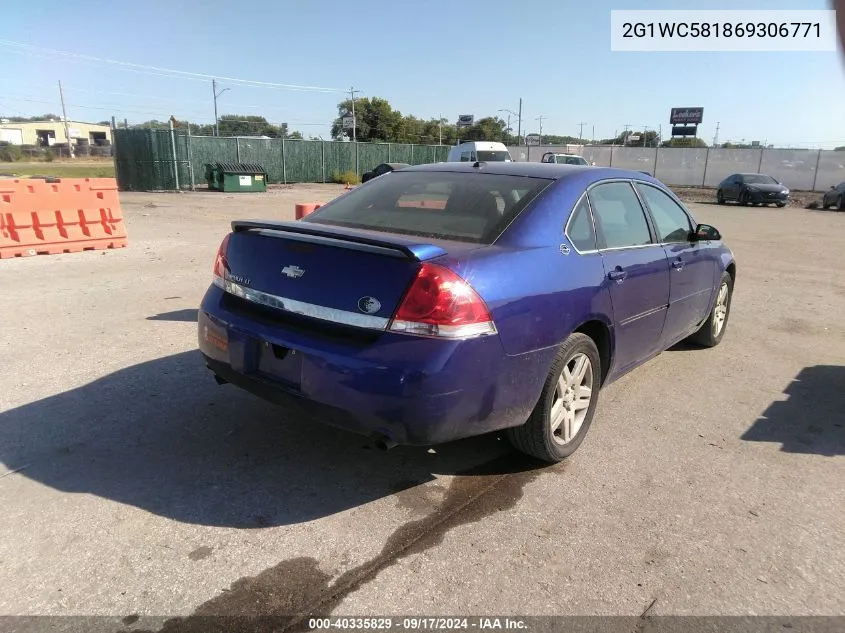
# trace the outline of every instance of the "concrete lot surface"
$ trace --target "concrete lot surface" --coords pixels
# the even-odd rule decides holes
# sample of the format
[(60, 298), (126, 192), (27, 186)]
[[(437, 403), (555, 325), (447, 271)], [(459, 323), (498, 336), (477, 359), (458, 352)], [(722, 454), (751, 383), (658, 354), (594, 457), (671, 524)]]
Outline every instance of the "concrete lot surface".
[(602, 391), (594, 426), (576, 455), (563, 465), (542, 468), (512, 452), (503, 438), (488, 436), (437, 447), (376, 452), (360, 437), (291, 419), (285, 411), (229, 386), (217, 386), (196, 352), (196, 309), (211, 277), (212, 260), (231, 218), (293, 218), (293, 203), (330, 199), (340, 188), (314, 185), (277, 189), (267, 194), (122, 194), (130, 245), (121, 250), (0, 261), (3, 364), (0, 397), (0, 615), (107, 615), (125, 619), (126, 629), (144, 627), (144, 616), (339, 614), (641, 615), (651, 604), (650, 615), (845, 615), (845, 225), (845, 213), (691, 205), (698, 218), (719, 227), (738, 258), (738, 280), (726, 338), (717, 349), (671, 349)]

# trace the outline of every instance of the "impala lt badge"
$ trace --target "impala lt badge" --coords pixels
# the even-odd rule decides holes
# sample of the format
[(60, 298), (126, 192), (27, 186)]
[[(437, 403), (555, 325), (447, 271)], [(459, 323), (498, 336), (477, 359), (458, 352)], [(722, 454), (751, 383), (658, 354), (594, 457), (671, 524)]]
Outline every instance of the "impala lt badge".
[(289, 265), (282, 268), (281, 273), (285, 275), (290, 278), (299, 278), (303, 276), (306, 270), (294, 265)]
[(361, 297), (358, 302), (358, 306), (359, 310), (367, 314), (373, 314), (379, 311), (381, 307), (380, 301), (373, 297), (369, 296)]

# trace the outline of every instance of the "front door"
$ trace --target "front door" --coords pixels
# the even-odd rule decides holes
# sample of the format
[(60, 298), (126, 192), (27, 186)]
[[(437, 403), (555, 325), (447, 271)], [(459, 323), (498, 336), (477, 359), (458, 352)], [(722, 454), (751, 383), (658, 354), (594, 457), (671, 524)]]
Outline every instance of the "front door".
[(615, 342), (613, 374), (617, 375), (658, 352), (668, 304), (670, 279), (667, 255), (663, 248), (652, 239), (644, 210), (630, 182), (619, 181), (598, 184), (588, 193), (596, 224), (598, 239), (614, 313)]
[(661, 347), (668, 347), (692, 332), (707, 317), (713, 298), (717, 268), (712, 249), (707, 242), (690, 241), (694, 227), (693, 222), (684, 208), (663, 191), (646, 183), (637, 183), (637, 187), (651, 214), (658, 237), (667, 255), (670, 268), (669, 306), (663, 332)]

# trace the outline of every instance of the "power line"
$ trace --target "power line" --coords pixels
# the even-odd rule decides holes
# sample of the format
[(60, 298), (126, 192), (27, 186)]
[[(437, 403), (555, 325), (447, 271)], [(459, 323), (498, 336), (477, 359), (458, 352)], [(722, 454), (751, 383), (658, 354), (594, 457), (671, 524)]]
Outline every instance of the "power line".
[(0, 40), (0, 45), (25, 54), (29, 51), (63, 57), (116, 66), (139, 71), (150, 71), (156, 73), (187, 78), (194, 78), (208, 80), (217, 79), (229, 82), (273, 88), (293, 90), (335, 93), (344, 92), (343, 90), (318, 86), (312, 86), (253, 80), (200, 73), (160, 67), (144, 64), (138, 64), (94, 56), (35, 46), (9, 40)]

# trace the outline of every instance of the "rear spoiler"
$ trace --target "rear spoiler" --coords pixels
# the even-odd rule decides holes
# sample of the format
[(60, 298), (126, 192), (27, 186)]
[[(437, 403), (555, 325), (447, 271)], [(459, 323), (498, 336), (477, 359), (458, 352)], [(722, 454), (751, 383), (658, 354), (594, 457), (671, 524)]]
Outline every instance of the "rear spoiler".
[(232, 231), (236, 233), (250, 231), (269, 231), (283, 233), (286, 239), (310, 243), (321, 244), (416, 261), (422, 261), (445, 255), (446, 251), (436, 245), (396, 239), (382, 238), (347, 228), (320, 226), (311, 223), (255, 220), (236, 220), (231, 223)]

